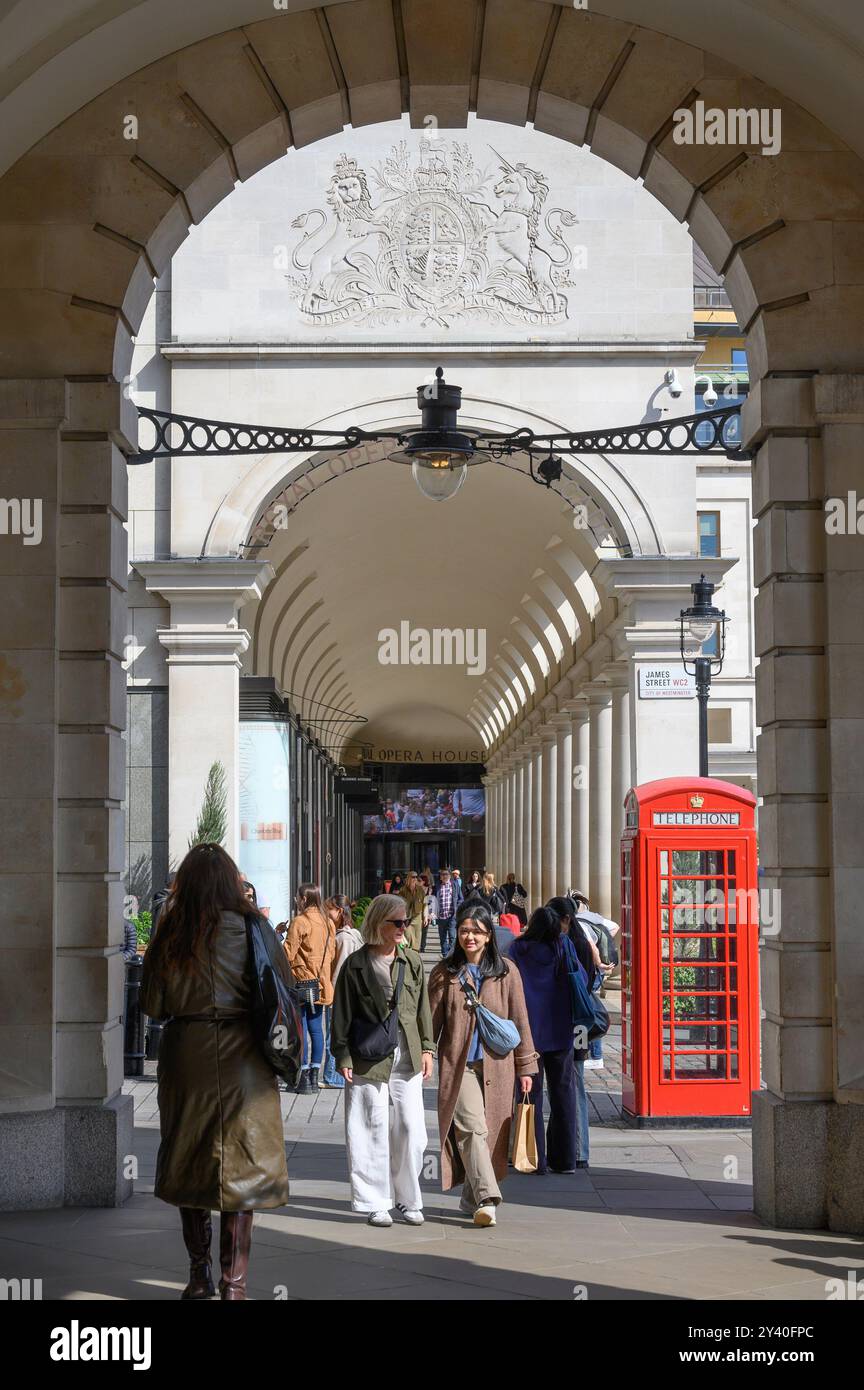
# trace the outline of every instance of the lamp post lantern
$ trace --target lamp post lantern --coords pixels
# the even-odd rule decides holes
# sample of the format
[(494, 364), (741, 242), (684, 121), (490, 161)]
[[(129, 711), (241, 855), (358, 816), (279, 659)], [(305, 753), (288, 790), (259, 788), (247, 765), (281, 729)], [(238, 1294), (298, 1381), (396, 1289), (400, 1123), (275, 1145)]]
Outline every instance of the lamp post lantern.
[(692, 584), (693, 604), (680, 612), (680, 650), (685, 671), (695, 677), (699, 714), (699, 776), (708, 777), (708, 706), (712, 676), (721, 672), (724, 659), (727, 615), (712, 604), (715, 586), (702, 574), (699, 582)]

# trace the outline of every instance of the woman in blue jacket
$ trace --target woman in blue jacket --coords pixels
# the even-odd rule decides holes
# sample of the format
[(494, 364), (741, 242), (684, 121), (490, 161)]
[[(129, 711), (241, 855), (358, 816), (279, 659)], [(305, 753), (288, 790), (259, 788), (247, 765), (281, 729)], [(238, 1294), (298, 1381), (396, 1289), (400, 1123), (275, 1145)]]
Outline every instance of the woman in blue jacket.
[[(559, 915), (547, 906), (533, 912), (525, 933), (512, 943), (509, 954), (521, 975), (534, 1045), (539, 1054), (539, 1072), (533, 1079), (531, 1098), (534, 1104), (539, 1172), (567, 1173), (588, 1166), (587, 1106), (583, 1113), (579, 1102), (584, 1098), (584, 1086), (578, 1088), (574, 1055), (572, 1011), (567, 964), (561, 940), (562, 923)], [(543, 1120), (543, 1093), (544, 1075), (548, 1086), (551, 1113), (545, 1134)]]

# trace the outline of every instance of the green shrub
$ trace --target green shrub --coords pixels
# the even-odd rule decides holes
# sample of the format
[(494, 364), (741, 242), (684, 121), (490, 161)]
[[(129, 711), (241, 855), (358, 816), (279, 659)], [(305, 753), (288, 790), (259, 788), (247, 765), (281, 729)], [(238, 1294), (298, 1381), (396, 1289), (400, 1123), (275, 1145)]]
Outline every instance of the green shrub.
[(136, 927), (137, 941), (139, 946), (148, 944), (152, 930), (152, 914), (148, 911), (142, 911), (137, 916), (130, 919)]

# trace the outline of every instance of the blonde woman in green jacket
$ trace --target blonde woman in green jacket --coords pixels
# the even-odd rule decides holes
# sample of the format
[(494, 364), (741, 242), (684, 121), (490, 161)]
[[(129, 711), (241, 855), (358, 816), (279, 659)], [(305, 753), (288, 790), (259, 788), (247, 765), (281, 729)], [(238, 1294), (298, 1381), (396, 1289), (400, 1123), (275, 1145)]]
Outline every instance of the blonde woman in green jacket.
[[(363, 922), (364, 946), (346, 959), (337, 979), (333, 1009), (331, 1044), (338, 1068), (345, 1079), (345, 1127), (353, 1210), (367, 1214), (370, 1226), (392, 1226), (391, 1207), (407, 1224), (420, 1225), (423, 1221), (420, 1178), (427, 1141), (422, 1085), (432, 1075), (434, 1056), (431, 1013), (421, 957), (406, 947), (407, 909), (404, 898), (386, 893), (372, 900)], [(358, 1032), (385, 1021), (394, 1006), (401, 964), (404, 968), (398, 1002), (398, 1040), (392, 1053), (369, 1061), (357, 1052)]]

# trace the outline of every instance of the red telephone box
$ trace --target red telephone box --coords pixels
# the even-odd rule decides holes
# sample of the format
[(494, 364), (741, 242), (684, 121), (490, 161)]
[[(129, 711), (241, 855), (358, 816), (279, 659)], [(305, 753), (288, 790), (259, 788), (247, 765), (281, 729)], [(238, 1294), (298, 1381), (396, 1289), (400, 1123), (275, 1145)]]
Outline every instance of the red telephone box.
[(759, 1085), (758, 938), (759, 912), (754, 795), (738, 786), (709, 778), (676, 778), (651, 782), (630, 790), (625, 801), (625, 825), (621, 846), (621, 951), (623, 1108), (626, 1117), (639, 1126), (651, 1117), (698, 1121), (703, 1117), (740, 1118), (751, 1114), (751, 1094)]

